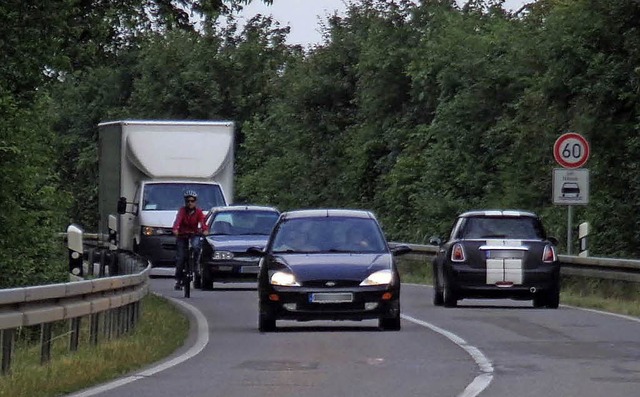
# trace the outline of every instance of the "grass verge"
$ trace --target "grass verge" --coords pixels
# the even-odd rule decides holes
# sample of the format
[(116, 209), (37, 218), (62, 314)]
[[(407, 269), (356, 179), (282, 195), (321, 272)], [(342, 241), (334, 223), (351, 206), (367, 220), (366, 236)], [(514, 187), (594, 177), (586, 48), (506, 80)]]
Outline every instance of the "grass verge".
[(0, 397), (46, 397), (63, 395), (110, 380), (157, 361), (169, 355), (184, 343), (188, 333), (189, 322), (186, 316), (165, 299), (151, 294), (143, 299), (142, 316), (136, 329), (129, 335), (109, 341), (100, 341), (99, 346), (92, 347), (87, 343), (81, 343), (78, 351), (73, 353), (68, 352), (68, 336), (64, 333), (56, 337), (52, 350), (50, 363), (42, 367), (39, 363), (40, 343), (17, 342), (10, 375), (0, 376)]
[[(597, 279), (582, 277), (575, 277), (563, 276), (561, 283), (561, 304), (594, 309), (631, 316), (640, 317), (640, 284), (631, 282)], [(416, 259), (408, 258), (402, 258), (399, 262), (399, 266), (402, 282), (406, 283), (425, 284), (431, 285), (433, 281), (431, 263)]]

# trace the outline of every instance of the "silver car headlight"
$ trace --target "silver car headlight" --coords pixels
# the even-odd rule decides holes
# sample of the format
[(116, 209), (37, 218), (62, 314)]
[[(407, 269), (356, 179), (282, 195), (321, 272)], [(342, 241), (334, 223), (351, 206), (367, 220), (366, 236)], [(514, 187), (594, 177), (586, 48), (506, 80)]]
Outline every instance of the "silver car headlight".
[(294, 275), (288, 272), (277, 271), (272, 274), (270, 278), (270, 282), (272, 285), (283, 286), (289, 286), (287, 287), (296, 286), (300, 286), (296, 279)]
[(386, 285), (393, 284), (394, 279), (394, 275), (392, 271), (388, 269), (384, 270), (381, 270), (373, 273), (368, 276), (365, 280), (360, 283), (360, 286), (369, 286)]
[(214, 251), (212, 258), (215, 260), (230, 260), (234, 258), (234, 254), (232, 252), (226, 251)]

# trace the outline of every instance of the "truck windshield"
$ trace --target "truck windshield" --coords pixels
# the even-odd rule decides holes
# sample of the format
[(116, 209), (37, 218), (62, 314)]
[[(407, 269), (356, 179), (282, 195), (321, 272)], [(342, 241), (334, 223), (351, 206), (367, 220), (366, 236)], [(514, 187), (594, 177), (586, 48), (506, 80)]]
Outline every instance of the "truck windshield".
[(176, 210), (185, 205), (183, 195), (186, 190), (195, 190), (198, 194), (198, 207), (207, 210), (213, 207), (226, 205), (225, 200), (219, 185), (209, 184), (185, 183), (145, 183), (142, 199), (142, 210), (149, 211), (159, 211)]

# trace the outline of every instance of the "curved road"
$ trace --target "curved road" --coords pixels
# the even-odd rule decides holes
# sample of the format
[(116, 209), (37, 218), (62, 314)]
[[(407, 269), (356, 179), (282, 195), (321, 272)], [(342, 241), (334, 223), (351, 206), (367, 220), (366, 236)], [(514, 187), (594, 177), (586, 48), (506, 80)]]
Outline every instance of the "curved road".
[(131, 395), (137, 397), (194, 396), (248, 397), (253, 396), (438, 396), (476, 397), (538, 396), (623, 397), (639, 395), (640, 386), (640, 319), (562, 307), (557, 310), (533, 309), (530, 302), (463, 300), (458, 308), (448, 309), (431, 305), (432, 289), (426, 286), (403, 284), (402, 297), (403, 329), (399, 332), (380, 332), (375, 321), (351, 322), (278, 322), (279, 332), (262, 334), (257, 331), (257, 294), (254, 284), (217, 284), (213, 292), (193, 291), (191, 300), (182, 298), (181, 292), (172, 290), (173, 282), (169, 279), (153, 279), (153, 291), (182, 303), (193, 319), (193, 332), (186, 345), (166, 361), (118, 381), (76, 393), (74, 397)]

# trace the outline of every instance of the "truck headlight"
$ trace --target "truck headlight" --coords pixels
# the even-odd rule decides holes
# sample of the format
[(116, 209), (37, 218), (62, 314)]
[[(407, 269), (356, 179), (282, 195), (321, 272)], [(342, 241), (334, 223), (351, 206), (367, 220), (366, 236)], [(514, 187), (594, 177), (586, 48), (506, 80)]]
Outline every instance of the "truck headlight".
[(234, 255), (232, 252), (226, 251), (215, 251), (213, 254), (212, 258), (215, 260), (228, 260), (233, 259)]
[(146, 226), (142, 226), (142, 234), (145, 236), (169, 235), (173, 234), (172, 233), (171, 229), (160, 228), (156, 227)]

